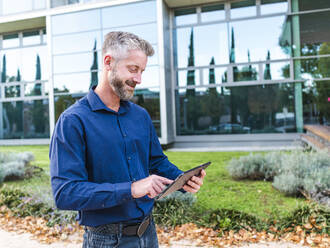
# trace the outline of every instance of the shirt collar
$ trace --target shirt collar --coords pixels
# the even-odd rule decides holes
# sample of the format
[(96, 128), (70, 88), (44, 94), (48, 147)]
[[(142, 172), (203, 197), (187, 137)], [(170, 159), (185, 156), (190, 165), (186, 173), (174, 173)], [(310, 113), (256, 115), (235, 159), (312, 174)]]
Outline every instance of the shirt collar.
[(118, 112), (115, 111), (107, 107), (102, 101), (99, 97), (94, 91), (94, 89), (97, 87), (95, 86), (94, 85), (87, 95), (87, 99), (91, 107), (92, 111), (104, 110), (115, 113), (120, 115), (125, 113), (129, 110), (130, 104), (128, 101), (120, 100), (120, 107)]

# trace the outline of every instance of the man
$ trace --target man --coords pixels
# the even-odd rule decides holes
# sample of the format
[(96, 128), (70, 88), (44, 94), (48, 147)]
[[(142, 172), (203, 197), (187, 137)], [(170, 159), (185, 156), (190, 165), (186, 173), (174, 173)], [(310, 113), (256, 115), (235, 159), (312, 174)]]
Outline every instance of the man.
[[(153, 248), (158, 246), (157, 236), (151, 214), (155, 197), (182, 172), (176, 166), (169, 162), (167, 158), (163, 153), (149, 115), (144, 109), (128, 101), (133, 96), (135, 86), (141, 83), (141, 76), (147, 64), (147, 57), (153, 55), (154, 51), (149, 43), (133, 34), (124, 32), (111, 32), (106, 35), (102, 50), (103, 60), (102, 78), (97, 87), (93, 89), (84, 97), (62, 113), (55, 127), (50, 147), (50, 154), (51, 182), (56, 206), (61, 209), (70, 210), (77, 210), (79, 223), (85, 227), (83, 247), (87, 248), (114, 247), (136, 248), (141, 247)], [(183, 188), (187, 192), (197, 192), (202, 184), (206, 172), (202, 171), (201, 176), (192, 178)]]

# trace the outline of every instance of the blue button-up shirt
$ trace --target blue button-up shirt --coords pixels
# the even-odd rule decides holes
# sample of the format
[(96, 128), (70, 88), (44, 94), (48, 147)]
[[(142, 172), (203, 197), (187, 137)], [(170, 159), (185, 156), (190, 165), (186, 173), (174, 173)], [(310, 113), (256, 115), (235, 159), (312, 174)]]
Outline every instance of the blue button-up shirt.
[(59, 209), (79, 211), (78, 218), (80, 225), (95, 226), (110, 223), (139, 221), (147, 215), (151, 213), (154, 201), (147, 196), (136, 199), (132, 198), (131, 191), (132, 182), (148, 177), (151, 173), (173, 179), (183, 172), (172, 164), (163, 153), (151, 120), (146, 110), (129, 101), (121, 101), (118, 112), (108, 109), (95, 92), (91, 90), (88, 94), (62, 113), (55, 127), (50, 146), (50, 162), (51, 184), (56, 205)]

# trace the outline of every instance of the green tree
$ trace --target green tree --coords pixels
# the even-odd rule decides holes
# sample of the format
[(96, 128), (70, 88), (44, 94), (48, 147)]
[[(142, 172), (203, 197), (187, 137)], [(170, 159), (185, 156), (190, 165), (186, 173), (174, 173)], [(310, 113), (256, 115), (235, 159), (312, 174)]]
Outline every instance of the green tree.
[(94, 43), (93, 52), (93, 63), (90, 69), (91, 71), (91, 76), (90, 89), (94, 86), (97, 86), (98, 82), (98, 65), (97, 48), (97, 42), (95, 39)]
[[(45, 131), (45, 124), (47, 120), (45, 114), (45, 107), (43, 103), (43, 100), (34, 100), (33, 103), (32, 116), (32, 120), (35, 131), (36, 134), (40, 134), (42, 135)], [(37, 53), (36, 62), (36, 73), (35, 80), (37, 81), (41, 80), (41, 67), (40, 58), (38, 54)], [(41, 87), (41, 83), (35, 83), (33, 91), (33, 95), (36, 96), (40, 96), (42, 93)]]

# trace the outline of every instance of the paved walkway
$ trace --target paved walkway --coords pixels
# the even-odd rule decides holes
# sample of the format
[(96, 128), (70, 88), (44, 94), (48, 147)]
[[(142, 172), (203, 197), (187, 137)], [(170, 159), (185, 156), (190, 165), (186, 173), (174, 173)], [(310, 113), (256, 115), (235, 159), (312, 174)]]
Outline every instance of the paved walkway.
[[(25, 233), (19, 234), (11, 232), (3, 231), (5, 230), (0, 229), (0, 247), (7, 248), (23, 248), (21, 247), (28, 248), (80, 248), (83, 246), (80, 244), (76, 244), (72, 243), (72, 244), (60, 242), (55, 243), (51, 244), (42, 244), (35, 240), (31, 239), (31, 234)], [(294, 244), (288, 243), (282, 243), (266, 242), (268, 243), (248, 244), (250, 245), (239, 246), (242, 248), (309, 248), (306, 246), (302, 246)], [(184, 240), (186, 241), (182, 241), (174, 243), (170, 246), (160, 246), (160, 248), (195, 248), (198, 246), (193, 245), (191, 241)]]

